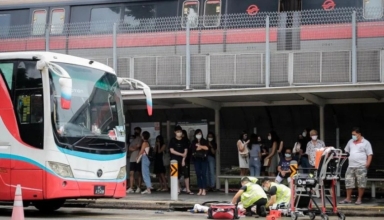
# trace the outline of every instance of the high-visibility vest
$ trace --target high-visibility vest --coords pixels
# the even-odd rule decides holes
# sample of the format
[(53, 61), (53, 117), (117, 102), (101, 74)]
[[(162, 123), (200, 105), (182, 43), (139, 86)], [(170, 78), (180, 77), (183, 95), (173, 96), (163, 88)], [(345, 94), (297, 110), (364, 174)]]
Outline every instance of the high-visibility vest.
[(246, 184), (247, 187), (246, 191), (243, 192), (241, 196), (241, 201), (245, 209), (251, 206), (257, 201), (262, 198), (268, 199), (267, 198), (267, 196), (262, 187), (257, 184), (255, 184), (250, 182)]
[(288, 203), (290, 201), (291, 193), (291, 189), (286, 186), (285, 185), (272, 182), (270, 187), (275, 186), (277, 188), (276, 197), (276, 203), (278, 204), (282, 202), (284, 202)]

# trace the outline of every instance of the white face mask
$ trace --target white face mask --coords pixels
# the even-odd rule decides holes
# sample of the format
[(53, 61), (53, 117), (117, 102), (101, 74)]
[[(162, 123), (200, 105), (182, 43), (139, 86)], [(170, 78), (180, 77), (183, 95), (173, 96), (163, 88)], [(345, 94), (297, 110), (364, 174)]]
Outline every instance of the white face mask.
[(318, 136), (316, 135), (312, 136), (311, 135), (312, 140), (317, 140)]
[(269, 191), (269, 188), (265, 186), (263, 186), (263, 190), (265, 191)]
[(182, 132), (176, 132), (176, 136), (179, 137), (183, 136), (182, 135)]
[(268, 140), (271, 140), (271, 136), (268, 136)]
[(306, 134), (308, 133), (304, 132), (302, 134), (303, 137), (306, 137)]
[(208, 141), (211, 141), (209, 142), (213, 141), (213, 138), (208, 138)]
[(201, 139), (202, 135), (198, 135), (200, 134), (196, 135), (197, 140), (198, 139)]

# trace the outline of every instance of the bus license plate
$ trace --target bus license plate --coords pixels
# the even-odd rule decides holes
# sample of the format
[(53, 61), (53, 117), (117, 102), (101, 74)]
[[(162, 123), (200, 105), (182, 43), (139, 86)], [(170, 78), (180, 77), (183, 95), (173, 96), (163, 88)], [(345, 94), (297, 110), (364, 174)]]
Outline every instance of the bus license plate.
[(94, 186), (94, 194), (97, 195), (104, 195), (105, 193), (105, 186)]

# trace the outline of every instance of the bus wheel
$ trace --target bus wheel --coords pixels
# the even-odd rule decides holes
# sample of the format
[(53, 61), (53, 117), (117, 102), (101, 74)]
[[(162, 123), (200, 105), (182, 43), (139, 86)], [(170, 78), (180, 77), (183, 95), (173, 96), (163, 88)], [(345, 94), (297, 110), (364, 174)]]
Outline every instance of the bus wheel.
[(65, 199), (52, 199), (52, 200), (34, 201), (33, 204), (39, 211), (44, 212), (52, 212), (57, 210), (65, 203)]

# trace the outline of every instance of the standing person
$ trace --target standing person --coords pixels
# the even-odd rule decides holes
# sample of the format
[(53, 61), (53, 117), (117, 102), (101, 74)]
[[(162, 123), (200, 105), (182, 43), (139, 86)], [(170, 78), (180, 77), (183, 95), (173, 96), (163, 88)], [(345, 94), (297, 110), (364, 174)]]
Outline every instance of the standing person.
[(166, 148), (166, 145), (165, 145), (163, 136), (160, 135), (156, 137), (156, 138), (155, 155), (154, 172), (159, 178), (160, 188), (156, 191), (163, 191), (161, 192), (168, 191), (167, 180), (166, 182), (165, 173), (166, 171), (163, 160), (163, 155)]
[(245, 130), (243, 132), (240, 136), (238, 142), (237, 140), (237, 145), (239, 161), (240, 172), (240, 176), (246, 176), (249, 168), (249, 153), (247, 144), (248, 145), (250, 141), (249, 139), (248, 141), (248, 136)]
[[(146, 190), (141, 193), (142, 194), (151, 194), (151, 190), (152, 186), (150, 172), (150, 163), (151, 163), (148, 156), (149, 152), (149, 151), (151, 147), (148, 141), (150, 137), (150, 133), (148, 131), (144, 131), (142, 134), (142, 140), (143, 140), (140, 152), (137, 158), (137, 160), (139, 160), (141, 161), (142, 171), (142, 175), (144, 182), (146, 186)], [(141, 156), (141, 159), (138, 158)]]
[[(190, 178), (188, 166), (187, 168), (186, 165), (186, 160), (188, 152), (188, 147), (187, 142), (182, 136), (182, 129), (180, 126), (176, 126), (174, 130), (175, 134), (175, 137), (174, 137), (170, 140), (169, 147), (171, 155), (170, 154), (171, 160), (176, 160), (178, 163), (178, 175), (179, 181), (183, 175), (184, 179), (187, 193), (192, 195), (194, 194), (190, 191), (189, 182), (189, 176)], [(180, 193), (180, 184), (179, 182), (178, 193)]]
[(259, 135), (258, 137), (258, 141), (260, 145), (261, 151), (261, 171), (260, 171), (262, 176), (267, 176), (266, 170), (266, 166), (264, 166), (264, 160), (268, 155), (268, 150), (263, 141), (261, 137)]
[[(186, 156), (185, 163), (185, 167), (187, 173), (188, 171), (188, 176), (190, 175), (191, 159), (191, 148), (190, 150), (191, 143), (190, 139), (186, 130), (182, 130), (182, 137), (186, 142), (188, 149), (187, 158)], [(193, 133), (189, 136), (193, 138), (194, 131), (193, 129), (189, 129), (191, 130), (189, 131)], [(182, 190), (182, 192), (187, 192), (186, 188), (185, 186)], [(188, 183), (190, 187), (190, 178), (188, 178)]]
[(269, 160), (269, 165), (267, 169), (268, 175), (273, 177), (276, 176), (278, 161), (278, 152), (279, 144), (281, 143), (279, 138), (276, 132), (275, 131), (271, 131), (268, 135), (268, 139), (270, 142), (269, 153), (265, 160)]
[(215, 173), (216, 165), (216, 154), (217, 146), (215, 134), (213, 132), (209, 132), (207, 136), (208, 144), (208, 149), (209, 147), (208, 154), (207, 158), (208, 160), (207, 181), (208, 185), (207, 183), (208, 188), (212, 191), (215, 191), (216, 179)]
[(191, 148), (196, 174), (199, 191), (197, 195), (201, 195), (205, 196), (206, 194), (206, 175), (208, 167), (207, 154), (209, 149), (208, 144), (208, 143), (203, 137), (203, 135), (201, 129), (196, 129), (195, 132), (194, 138), (191, 144)]
[(318, 139), (318, 132), (315, 130), (311, 130), (310, 132), (310, 136), (312, 140), (307, 144), (306, 153), (308, 155), (308, 159), (310, 167), (308, 168), (312, 169), (315, 167), (316, 151), (318, 149), (324, 148), (325, 146), (324, 142), (322, 140)]
[[(131, 142), (129, 146), (130, 158), (130, 187), (127, 191), (127, 193), (140, 193), (141, 191), (140, 186), (141, 188), (142, 180), (141, 167), (141, 163), (137, 163), (137, 158), (139, 154), (142, 144), (141, 132), (141, 128), (140, 127), (136, 127), (135, 129), (134, 127), (134, 138), (132, 142)], [(135, 181), (135, 173), (137, 173), (138, 177), (137, 188), (135, 192), (133, 189)]]
[(299, 134), (298, 137), (297, 141), (296, 141), (292, 150), (293, 158), (296, 158), (294, 159), (299, 160), (300, 156), (301, 142), (303, 139), (303, 138), (302, 134)]
[(356, 203), (354, 204), (358, 205), (362, 204), (362, 199), (366, 185), (367, 181), (367, 175), (368, 169), (371, 163), (373, 154), (372, 147), (369, 141), (364, 138), (359, 128), (355, 126), (352, 130), (352, 138), (347, 144), (344, 150), (350, 154), (348, 158), (349, 164), (345, 176), (345, 182), (347, 194), (347, 198), (340, 202), (340, 204), (352, 203), (351, 199), (352, 191), (355, 187), (355, 181), (357, 180), (358, 193), (358, 197)]
[(256, 134), (252, 134), (250, 140), (249, 148), (250, 150), (250, 157), (249, 162), (250, 176), (256, 177), (260, 177), (261, 167), (261, 152), (260, 145), (258, 141), (258, 137)]

